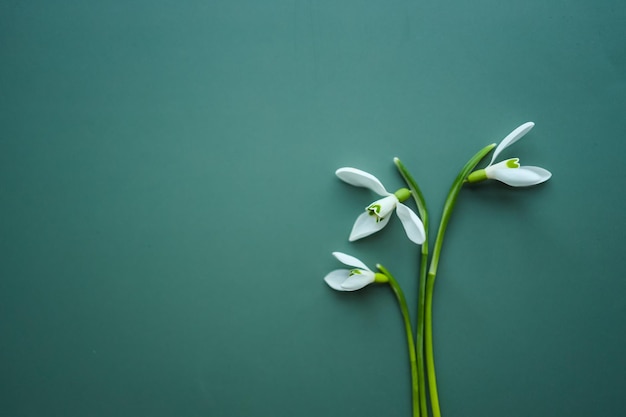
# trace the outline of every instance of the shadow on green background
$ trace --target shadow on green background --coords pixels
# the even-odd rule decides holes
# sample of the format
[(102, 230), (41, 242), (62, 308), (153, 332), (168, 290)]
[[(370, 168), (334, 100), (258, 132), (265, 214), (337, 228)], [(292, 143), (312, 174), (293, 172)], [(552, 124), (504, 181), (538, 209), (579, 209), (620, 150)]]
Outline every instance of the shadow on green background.
[(0, 416), (409, 416), (410, 382), (401, 319), (389, 288), (375, 286), (353, 294), (334, 293), (322, 282), (323, 275), (339, 266), (329, 254), (336, 249), (391, 268), (411, 299), (416, 292), (417, 249), (407, 241), (397, 220), (373, 238), (349, 245), (347, 237), (355, 217), (374, 198), (370, 192), (346, 186), (334, 177), (336, 167), (354, 166), (374, 173), (390, 188), (402, 186), (391, 159), (399, 155), (421, 184), (436, 224), (447, 189), (462, 164), (483, 145), (498, 141), (523, 121), (536, 121), (535, 129), (505, 154), (550, 169), (555, 176), (545, 185), (522, 191), (491, 183), (464, 189), (448, 233), (435, 294), (435, 350), (443, 415), (448, 416), (624, 416), (626, 288), (623, 254), (626, 81), (626, 6), (620, 2), (474, 2), (272, 1), (3, 2), (0, 6), (0, 380)]

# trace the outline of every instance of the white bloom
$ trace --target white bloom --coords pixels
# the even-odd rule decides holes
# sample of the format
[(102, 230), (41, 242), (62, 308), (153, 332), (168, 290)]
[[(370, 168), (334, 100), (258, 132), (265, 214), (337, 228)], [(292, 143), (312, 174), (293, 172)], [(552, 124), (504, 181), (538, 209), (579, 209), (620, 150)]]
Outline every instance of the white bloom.
[(390, 215), (395, 209), (396, 213), (400, 219), (409, 239), (417, 244), (423, 243), (425, 239), (425, 233), (423, 225), (418, 216), (408, 207), (400, 202), (410, 197), (410, 191), (404, 188), (399, 190), (394, 193), (389, 193), (378, 179), (372, 175), (359, 169), (345, 167), (337, 170), (336, 175), (342, 180), (347, 183), (355, 186), (368, 188), (383, 197), (366, 207), (365, 212), (358, 217), (354, 225), (349, 238), (351, 242), (370, 235), (384, 228), (390, 219)]
[(340, 252), (333, 252), (333, 255), (342, 263), (348, 266), (354, 267), (354, 269), (341, 269), (335, 270), (326, 275), (324, 279), (327, 284), (332, 288), (339, 291), (354, 291), (362, 288), (374, 282), (387, 282), (388, 278), (383, 274), (373, 272), (362, 262), (356, 258)]
[(545, 182), (553, 175), (548, 171), (542, 168), (533, 166), (520, 166), (518, 158), (513, 158), (494, 164), (496, 157), (506, 148), (520, 139), (535, 126), (533, 122), (527, 122), (517, 128), (502, 140), (495, 150), (491, 161), (485, 169), (474, 171), (468, 178), (468, 182), (476, 182), (488, 179), (494, 179), (515, 187), (521, 187), (530, 186)]

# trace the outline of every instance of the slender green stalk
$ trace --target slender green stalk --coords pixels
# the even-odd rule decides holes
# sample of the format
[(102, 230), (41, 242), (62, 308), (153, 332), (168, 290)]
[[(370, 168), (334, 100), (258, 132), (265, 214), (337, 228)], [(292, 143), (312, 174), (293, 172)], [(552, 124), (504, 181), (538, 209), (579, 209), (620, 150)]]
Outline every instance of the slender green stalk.
[(426, 282), (425, 321), (425, 349), (429, 391), (431, 400), (431, 406), (434, 417), (440, 417), (441, 413), (439, 403), (434, 362), (432, 323), (432, 309), (434, 286), (440, 256), (446, 229), (456, 202), (459, 193), (464, 183), (464, 180), (475, 167), (497, 144), (491, 144), (482, 149), (467, 162), (457, 176), (451, 187), (444, 205), (442, 216), (435, 243)]
[[(410, 319), (409, 311), (403, 291), (395, 279), (386, 268), (379, 264), (377, 264), (377, 268), (389, 279), (389, 284), (395, 295), (397, 300), (403, 317), (405, 328), (411, 369), (412, 389), (412, 395), (413, 417), (420, 417), (419, 387), (418, 382), (416, 354), (412, 326)], [(422, 417), (427, 417), (427, 415), (423, 415)]]
[(417, 317), (416, 347), (419, 387), (420, 409), (423, 416), (427, 416), (426, 383), (425, 373), (424, 350), (425, 307), (426, 281), (428, 266), (428, 227), (429, 223), (428, 212), (423, 194), (417, 183), (401, 161), (397, 158), (393, 158), (399, 172), (410, 190), (416, 203), (425, 231), (425, 240), (421, 247), (421, 257), (417, 296), (418, 300)]

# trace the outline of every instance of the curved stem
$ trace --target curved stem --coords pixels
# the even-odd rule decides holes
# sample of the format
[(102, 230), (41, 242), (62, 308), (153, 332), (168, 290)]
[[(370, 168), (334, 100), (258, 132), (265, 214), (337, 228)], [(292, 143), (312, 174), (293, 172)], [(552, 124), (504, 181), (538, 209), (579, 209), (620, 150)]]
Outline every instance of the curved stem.
[(428, 227), (429, 223), (428, 212), (425, 199), (417, 183), (401, 161), (397, 158), (394, 158), (394, 162), (399, 172), (410, 189), (416, 203), (425, 231), (425, 240), (421, 247), (421, 254), (420, 271), (418, 281), (418, 292), (417, 296), (418, 300), (417, 316), (416, 347), (419, 387), (420, 408), (422, 415), (427, 416), (426, 385), (424, 353), (425, 306), (426, 284), (426, 278), (428, 267)]
[[(412, 399), (413, 417), (420, 417), (419, 387), (418, 383), (416, 354), (411, 322), (409, 312), (404, 294), (401, 288), (395, 279), (386, 268), (379, 264), (376, 266), (383, 274), (389, 278), (389, 284), (395, 295), (399, 305), (404, 321), (406, 335), (411, 369), (412, 389)], [(423, 417), (427, 417), (425, 414)]]
[(445, 202), (441, 220), (434, 246), (431, 262), (426, 281), (425, 320), (425, 342), (426, 364), (431, 402), (432, 411), (434, 417), (440, 417), (441, 413), (439, 403), (434, 362), (432, 322), (432, 310), (434, 286), (440, 256), (446, 229), (456, 202), (459, 193), (467, 176), (475, 167), (497, 144), (490, 144), (481, 150), (470, 159), (460, 171), (452, 185)]

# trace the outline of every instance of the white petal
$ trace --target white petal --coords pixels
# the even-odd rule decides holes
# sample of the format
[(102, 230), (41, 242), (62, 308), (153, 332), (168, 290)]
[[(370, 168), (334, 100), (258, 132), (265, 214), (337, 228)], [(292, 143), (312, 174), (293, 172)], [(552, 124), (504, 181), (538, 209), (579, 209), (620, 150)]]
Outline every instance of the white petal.
[(368, 211), (377, 217), (384, 219), (390, 215), (396, 207), (399, 202), (398, 198), (393, 194), (389, 195), (376, 201), (369, 205), (366, 209)]
[(369, 214), (369, 212), (363, 212), (357, 219), (350, 234), (349, 241), (354, 241), (370, 235), (380, 230), (385, 227), (391, 217), (391, 215), (377, 222), (377, 217)]
[(528, 170), (533, 172), (542, 178), (541, 182), (544, 182), (550, 179), (552, 175), (551, 172), (543, 168), (534, 166), (522, 166), (521, 169), (523, 169)]
[(417, 244), (422, 244), (425, 239), (425, 232), (424, 227), (422, 222), (416, 214), (407, 206), (401, 203), (397, 204), (396, 212), (401, 221), (407, 235), (410, 240)]
[(496, 148), (493, 154), (491, 161), (489, 165), (493, 164), (493, 163), (500, 152), (520, 139), (534, 127), (534, 122), (527, 122), (518, 127), (514, 130), (502, 140)]
[(376, 177), (364, 171), (355, 168), (346, 167), (340, 168), (336, 171), (336, 175), (342, 180), (347, 183), (354, 186), (367, 188), (382, 196), (386, 196), (390, 194)]
[(370, 270), (363, 262), (356, 258), (352, 256), (339, 252), (333, 252), (332, 254), (342, 263), (346, 265), (365, 270), (370, 271)]
[(327, 284), (332, 288), (339, 291), (343, 291), (347, 290), (342, 287), (343, 282), (350, 276), (350, 270), (344, 269), (339, 269), (333, 271), (326, 275), (324, 279)]
[(511, 186), (518, 187), (523, 187), (535, 185), (546, 181), (551, 177), (551, 173), (543, 168), (530, 166), (523, 166), (519, 168), (501, 168), (493, 170), (489, 174), (489, 178), (495, 179)]
[(370, 271), (364, 271), (360, 274), (356, 274), (352, 275), (345, 280), (341, 285), (342, 288), (347, 291), (352, 291), (360, 289), (371, 283), (373, 283), (375, 279), (374, 273)]

